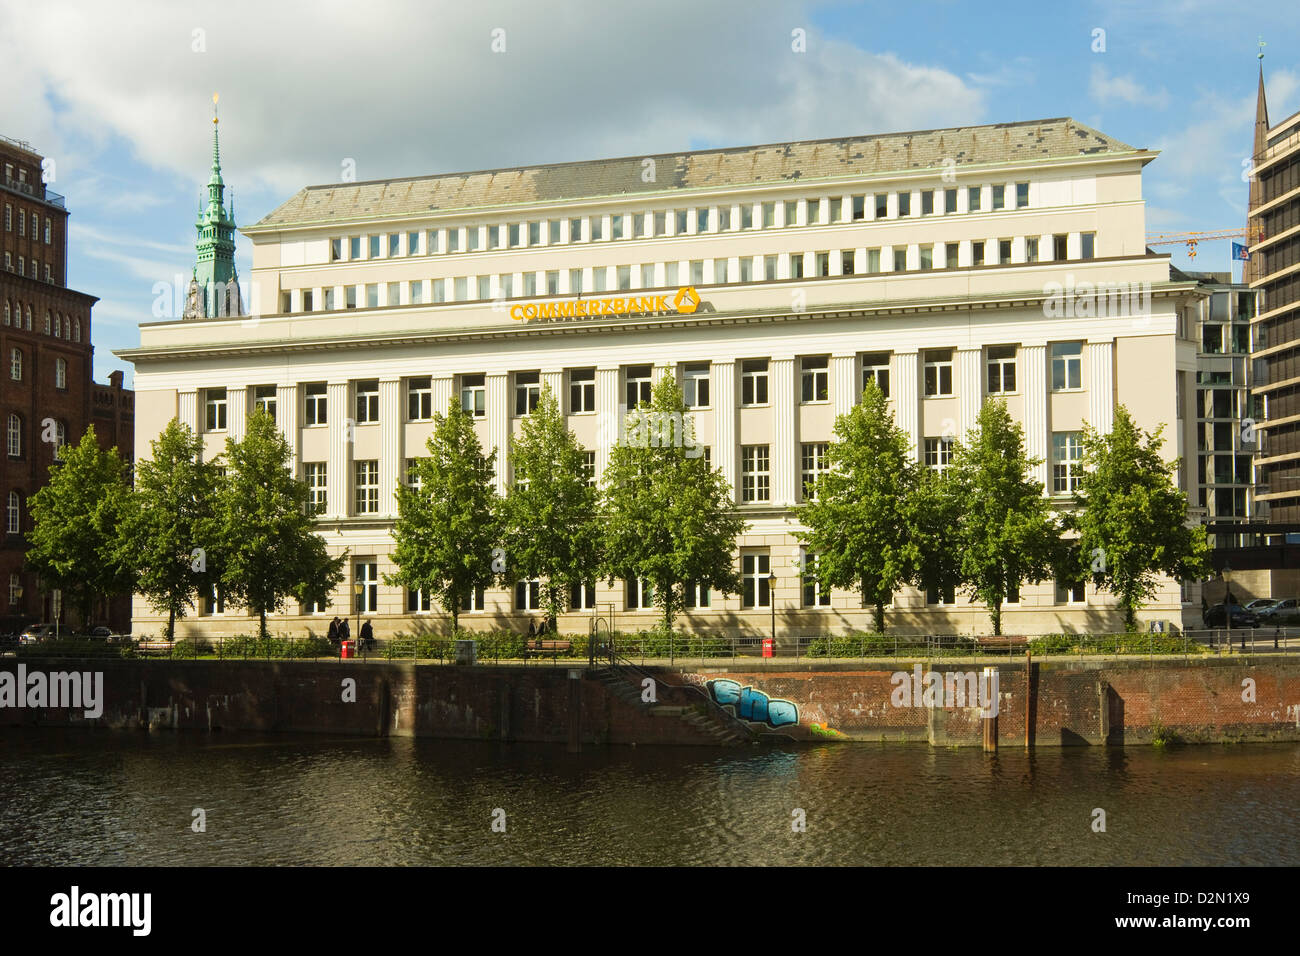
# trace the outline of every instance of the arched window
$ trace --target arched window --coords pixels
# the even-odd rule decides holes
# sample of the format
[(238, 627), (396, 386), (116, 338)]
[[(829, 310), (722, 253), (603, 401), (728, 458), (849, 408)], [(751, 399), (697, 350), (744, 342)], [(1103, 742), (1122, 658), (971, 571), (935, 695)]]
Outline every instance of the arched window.
[(32, 312), (31, 307), (29, 304), (26, 308), (25, 321), (25, 328), (28, 332), (32, 330)]
[(59, 357), (56, 358), (55, 373), (55, 386), (59, 389), (67, 389), (67, 363), (65, 359)]
[(14, 347), (11, 351), (11, 379), (15, 381), (22, 381), (22, 368), (23, 354), (21, 350)]
[(22, 418), (16, 413), (10, 413), (8, 420), (7, 437), (8, 455), (15, 458), (22, 457)]
[(72, 340), (72, 319), (68, 316), (64, 316), (64, 336), (65, 340), (70, 341)]
[(55, 315), (53, 331), (56, 338), (61, 338), (62, 326), (62, 315), (60, 313)]
[(74, 332), (74, 342), (79, 343), (81, 342), (81, 323), (80, 318), (75, 319)]
[(51, 314), (49, 310), (46, 311), (44, 322), (44, 334), (49, 335), (51, 332)]
[(7, 533), (12, 534), (20, 533), (21, 527), (21, 499), (18, 491), (10, 491), (8, 495), (7, 512)]
[(63, 460), (63, 450), (66, 444), (66, 438), (67, 434), (66, 423), (62, 421), (56, 421), (54, 457), (57, 460)]

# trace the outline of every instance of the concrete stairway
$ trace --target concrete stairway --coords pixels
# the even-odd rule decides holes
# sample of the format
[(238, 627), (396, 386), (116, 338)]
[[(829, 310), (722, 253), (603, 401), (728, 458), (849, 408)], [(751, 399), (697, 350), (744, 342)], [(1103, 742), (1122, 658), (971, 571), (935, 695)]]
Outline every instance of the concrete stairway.
[[(643, 700), (640, 681), (644, 675), (626, 668), (607, 667), (596, 673), (596, 677), (612, 696), (654, 718), (680, 720), (706, 741), (721, 746), (733, 746), (748, 743), (755, 739), (755, 734), (742, 722), (723, 711), (700, 693), (698, 703), (662, 702), (647, 702)], [(693, 691), (676, 685), (671, 685), (659, 680), (659, 689), (669, 693), (676, 699), (689, 699), (697, 696)]]

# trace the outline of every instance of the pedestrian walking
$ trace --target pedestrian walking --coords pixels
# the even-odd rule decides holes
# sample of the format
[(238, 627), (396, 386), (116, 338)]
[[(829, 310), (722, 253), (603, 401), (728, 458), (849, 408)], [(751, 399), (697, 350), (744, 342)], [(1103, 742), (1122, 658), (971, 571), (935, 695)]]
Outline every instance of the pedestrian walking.
[(367, 620), (362, 625), (359, 636), (361, 646), (366, 649), (372, 649), (375, 643), (371, 621)]
[(337, 646), (340, 640), (340, 620), (337, 615), (330, 623), (328, 631), (328, 640), (332, 645)]

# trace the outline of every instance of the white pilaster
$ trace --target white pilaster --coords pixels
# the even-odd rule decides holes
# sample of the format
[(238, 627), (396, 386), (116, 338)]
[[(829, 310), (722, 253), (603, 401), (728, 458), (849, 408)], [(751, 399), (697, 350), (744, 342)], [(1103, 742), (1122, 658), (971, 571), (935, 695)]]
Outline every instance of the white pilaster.
[(433, 411), (444, 416), (447, 412), (454, 392), (454, 382), (451, 376), (433, 377), (431, 381)]
[(197, 394), (197, 389), (185, 389), (178, 392), (178, 416), (179, 423), (188, 427), (193, 431), (198, 431)]
[(1088, 368), (1089, 407), (1088, 424), (1103, 434), (1109, 433), (1113, 425), (1114, 397), (1113, 342), (1087, 342), (1086, 347), (1086, 360)]
[(299, 476), (300, 444), (298, 389), (297, 384), (277, 385), (276, 394), (276, 417), (278, 425), (288, 444), (290, 452), (290, 472)]
[(401, 383), (399, 379), (381, 379), (379, 383), (380, 446), (379, 473), (379, 513), (384, 516), (395, 517), (397, 513), (397, 504), (395, 489), (404, 469), (403, 424), (401, 401)]
[(609, 462), (611, 448), (618, 442), (620, 421), (619, 367), (609, 367), (596, 369), (596, 402), (598, 422), (597, 433), (596, 463), (598, 476), (602, 476)]
[(486, 375), (486, 413), (488, 437), (484, 454), (490, 454), (494, 447), (497, 452), (495, 475), (495, 484), (498, 492), (504, 494), (507, 488), (509, 473), (509, 459), (510, 407), (508, 403), (507, 375), (503, 372)]
[(911, 452), (914, 459), (919, 461), (920, 447), (920, 401), (919, 353), (915, 351), (894, 353), (891, 360), (891, 397), (894, 403), (896, 420), (900, 428), (907, 434), (912, 445)]
[(228, 435), (235, 441), (242, 441), (245, 435), (245, 429), (248, 407), (248, 392), (245, 386), (227, 388), (227, 413)]
[(734, 504), (737, 472), (736, 463), (736, 391), (734, 362), (712, 363), (711, 372), (714, 410), (714, 444), (711, 454), (713, 467), (720, 470), (727, 481), (731, 492), (731, 500)]
[(1048, 429), (1047, 406), (1048, 402), (1047, 383), (1046, 348), (1040, 345), (1022, 347), (1020, 359), (1020, 371), (1022, 376), (1025, 405), (1025, 430), (1026, 452), (1029, 457), (1040, 459), (1044, 462), (1032, 470), (1032, 477), (1046, 486), (1048, 471)]
[(982, 403), (983, 391), (981, 373), (981, 361), (982, 353), (980, 349), (958, 349), (956, 367), (960, 419), (957, 423), (957, 439), (964, 440), (968, 430), (974, 426)]
[(327, 515), (337, 518), (346, 517), (350, 512), (349, 495), (353, 478), (351, 471), (352, 466), (354, 421), (349, 403), (349, 383), (345, 381), (327, 383), (327, 416), (329, 436), (329, 445), (327, 467)]
[(769, 374), (771, 378), (771, 409), (773, 417), (773, 446), (771, 450), (772, 488), (771, 501), (773, 505), (784, 507), (794, 505), (795, 478), (798, 468), (798, 460), (795, 445), (795, 419), (798, 408), (795, 397), (795, 363), (793, 358), (773, 358), (769, 364)]
[(856, 381), (856, 355), (833, 355), (831, 359), (831, 389), (836, 416), (848, 413), (860, 397), (861, 392)]
[(541, 372), (541, 382), (544, 388), (549, 388), (557, 403), (562, 415), (565, 410), (565, 397), (563, 393), (563, 383), (564, 375), (563, 370), (546, 370)]

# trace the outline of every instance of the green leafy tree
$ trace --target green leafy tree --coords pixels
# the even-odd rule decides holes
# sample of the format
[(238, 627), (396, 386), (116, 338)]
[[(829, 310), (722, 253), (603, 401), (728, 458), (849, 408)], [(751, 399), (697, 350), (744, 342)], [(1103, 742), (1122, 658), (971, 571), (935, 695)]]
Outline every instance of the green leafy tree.
[(136, 588), (156, 611), (168, 613), (167, 640), (174, 640), (174, 625), (220, 577), (219, 552), (212, 550), (220, 538), (217, 505), (218, 476), (214, 464), (202, 461), (203, 440), (187, 426), (173, 419), (151, 445), (151, 457), (137, 463), (135, 487), (122, 526), (118, 544), (121, 560), (138, 572)]
[(814, 499), (797, 509), (798, 520), (807, 528), (798, 535), (816, 557), (815, 573), (819, 586), (856, 589), (875, 610), (875, 630), (884, 631), (885, 608), (897, 588), (914, 576), (919, 553), (909, 518), (918, 480), (918, 471), (907, 434), (897, 426), (884, 395), (874, 381), (867, 384), (860, 404), (835, 419), (835, 440), (827, 450), (828, 471), (818, 477)]
[(134, 578), (133, 566), (124, 560), (118, 547), (122, 520), (128, 509), (129, 493), (128, 464), (121, 459), (116, 448), (101, 450), (91, 425), (76, 446), (63, 446), (60, 460), (49, 467), (50, 482), (29, 498), (29, 510), (34, 525), (28, 536), (27, 567), (40, 575), (43, 589), (59, 589), (79, 613), (81, 626), (89, 626), (96, 599), (133, 590)]
[(1025, 456), (1022, 428), (1012, 419), (1004, 402), (992, 398), (985, 402), (965, 444), (957, 447), (952, 463), (962, 501), (956, 536), (960, 551), (963, 589), (988, 607), (995, 635), (1001, 633), (1002, 604), (1026, 582), (1038, 583), (1054, 575), (1064, 556), (1060, 527), (1041, 484), (1030, 477), (1030, 470), (1042, 462)]
[(543, 388), (537, 407), (522, 420), (520, 436), (512, 441), (511, 462), (515, 481), (502, 502), (503, 534), (507, 566), (512, 578), (541, 579), (545, 604), (553, 619), (557, 619), (569, 588), (594, 580), (600, 570), (599, 553), (598, 492), (587, 483), (584, 451), (570, 431), (549, 387)]
[(218, 537), (215, 547), (207, 553), (220, 562), (225, 595), (233, 604), (245, 606), (259, 617), (259, 636), (267, 638), (266, 615), (283, 609), (289, 596), (303, 603), (323, 602), (342, 579), (345, 555), (330, 558), (323, 539), (316, 533), (308, 486), (289, 471), (290, 447), (269, 414), (261, 408), (248, 417), (245, 437), (239, 442), (228, 437), (224, 457), (228, 473), (219, 484), (217, 514)]
[(433, 431), (426, 444), (428, 455), (414, 460), (410, 474), (412, 485), (397, 485), (398, 517), (392, 533), (395, 544), (392, 556), (398, 571), (383, 578), (390, 585), (422, 590), (434, 597), (452, 618), (453, 633), (459, 630), (459, 613), (476, 589), (491, 584), (504, 570), (494, 567), (494, 551), (500, 544), (499, 498), (493, 485), (496, 450), (485, 456), (470, 417), (453, 397), (446, 415), (435, 413)]
[(907, 512), (906, 519), (915, 553), (911, 584), (923, 590), (933, 586), (942, 594), (954, 591), (962, 582), (962, 555), (959, 537), (960, 522), (967, 498), (960, 477), (954, 468), (943, 469), (919, 468), (913, 491), (905, 503)]
[(679, 386), (666, 375), (653, 388), (651, 401), (629, 412), (602, 478), (605, 572), (610, 579), (649, 579), (664, 630), (671, 630), (674, 616), (683, 609), (686, 584), (698, 585), (727, 594), (736, 593), (741, 586), (734, 559), (736, 537), (745, 531), (746, 523), (735, 512), (731, 489), (720, 471), (711, 470), (697, 442)]
[(1136, 630), (1136, 611), (1154, 596), (1161, 574), (1180, 580), (1199, 579), (1209, 573), (1209, 550), (1204, 526), (1188, 526), (1188, 499), (1176, 486), (1177, 461), (1166, 463), (1160, 455), (1163, 425), (1153, 434), (1138, 428), (1125, 406), (1118, 406), (1111, 431), (1105, 435), (1086, 425), (1083, 434), (1083, 471), (1076, 496), (1078, 510), (1070, 522), (1079, 531), (1078, 556), (1081, 572), (1120, 600), (1128, 631)]

